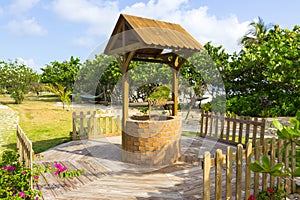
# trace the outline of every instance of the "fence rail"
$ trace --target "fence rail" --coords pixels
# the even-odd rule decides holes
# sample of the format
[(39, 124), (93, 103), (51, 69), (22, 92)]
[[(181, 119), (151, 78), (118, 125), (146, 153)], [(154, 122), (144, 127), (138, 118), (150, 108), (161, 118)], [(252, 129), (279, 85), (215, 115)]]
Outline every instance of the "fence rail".
[[(34, 152), (32, 147), (32, 143), (28, 138), (19, 125), (17, 125), (17, 145), (19, 157), (19, 162), (23, 164), (24, 164), (25, 167), (31, 170), (32, 170)], [(30, 182), (31, 188), (33, 185), (33, 181), (31, 176)]]
[(264, 138), (265, 130), (265, 119), (261, 119), (241, 116), (235, 116), (233, 117), (225, 116), (225, 114), (215, 113), (214, 112), (210, 113), (202, 111), (201, 113), (200, 128), (200, 136), (209, 138), (210, 137), (217, 138), (221, 142), (234, 145), (241, 144), (245, 146), (251, 139), (253, 147), (258, 139), (263, 142)]
[[(203, 167), (203, 199), (206, 200), (210, 199), (213, 195), (215, 200), (228, 199), (248, 199), (251, 194), (257, 195), (261, 191), (273, 186), (281, 187), (279, 186), (283, 183), (286, 194), (294, 193), (296, 189), (296, 184), (294, 180), (289, 178), (274, 178), (267, 174), (262, 175), (252, 172), (247, 165), (255, 160), (260, 160), (263, 154), (264, 155), (268, 156), (273, 166), (279, 163), (285, 163), (285, 167), (294, 170), (296, 162), (295, 158), (290, 158), (289, 156), (295, 150), (295, 146), (291, 145), (287, 145), (287, 149), (284, 153), (281, 150), (285, 144), (285, 141), (273, 139), (265, 139), (262, 144), (258, 140), (255, 147), (253, 147), (251, 142), (248, 143), (246, 149), (243, 149), (243, 145), (239, 144), (235, 153), (232, 147), (229, 147), (224, 155), (222, 150), (217, 150), (213, 156), (209, 151), (205, 153), (202, 165)], [(211, 182), (212, 176), (214, 176), (214, 182)]]
[(73, 129), (72, 136), (73, 140), (84, 139), (90, 139), (94, 138), (105, 137), (116, 136), (121, 135), (121, 120), (120, 113), (118, 112), (113, 112), (115, 111), (100, 113), (100, 114), (95, 111), (92, 112), (92, 114), (89, 110), (87, 113), (81, 112), (78, 114), (75, 112), (73, 112)]

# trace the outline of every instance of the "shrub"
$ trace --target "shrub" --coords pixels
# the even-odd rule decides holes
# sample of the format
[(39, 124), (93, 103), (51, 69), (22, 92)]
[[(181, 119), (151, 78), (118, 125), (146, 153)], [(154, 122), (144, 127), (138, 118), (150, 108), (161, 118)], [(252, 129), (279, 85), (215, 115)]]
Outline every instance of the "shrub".
[[(82, 175), (80, 174), (85, 173), (81, 170), (76, 170), (72, 171), (58, 163), (57, 163), (52, 167), (42, 167), (38, 164), (34, 164), (32, 170), (28, 169), (24, 165), (19, 163), (18, 160), (19, 155), (15, 151), (7, 150), (2, 153), (0, 163), (0, 199), (32, 199), (36, 200), (40, 199), (41, 195), (42, 195), (40, 191), (32, 189), (30, 183), (30, 179), (33, 178), (33, 183), (37, 183), (41, 173), (48, 172), (55, 172), (53, 174), (63, 178), (67, 178)], [(34, 157), (38, 158), (42, 158), (41, 154), (38, 154)]]

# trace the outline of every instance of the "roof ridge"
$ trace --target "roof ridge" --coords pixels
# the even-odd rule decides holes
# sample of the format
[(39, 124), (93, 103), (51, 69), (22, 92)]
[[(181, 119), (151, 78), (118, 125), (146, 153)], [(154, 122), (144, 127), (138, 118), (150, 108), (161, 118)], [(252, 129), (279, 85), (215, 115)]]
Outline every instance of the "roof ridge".
[(126, 16), (131, 17), (142, 19), (147, 20), (155, 21), (163, 23), (166, 23), (174, 25), (180, 25), (178, 26), (183, 27), (178, 23), (170, 22), (158, 19), (154, 19), (145, 17), (138, 16), (124, 13), (119, 14), (124, 17), (126, 20)]

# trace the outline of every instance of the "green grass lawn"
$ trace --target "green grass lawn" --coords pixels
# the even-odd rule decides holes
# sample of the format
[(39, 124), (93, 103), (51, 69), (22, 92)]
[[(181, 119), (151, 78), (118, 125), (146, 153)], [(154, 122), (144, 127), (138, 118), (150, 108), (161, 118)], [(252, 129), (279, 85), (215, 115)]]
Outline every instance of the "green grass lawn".
[[(43, 95), (38, 98), (34, 96), (27, 96), (22, 104), (14, 104), (14, 100), (8, 96), (0, 96), (0, 103), (4, 104), (8, 106), (18, 113), (19, 117), (19, 123), (21, 127), (28, 137), (33, 143), (33, 148), (36, 154), (37, 153), (44, 151), (50, 148), (70, 140), (69, 134), (72, 129), (72, 111), (68, 111), (64, 110), (60, 107), (54, 106), (54, 103), (58, 101), (57, 97), (47, 94), (49, 95)], [(16, 149), (16, 137), (11, 137), (8, 141), (7, 148)]]
[(182, 134), (180, 135), (185, 136), (199, 136), (199, 132), (190, 132), (182, 131)]

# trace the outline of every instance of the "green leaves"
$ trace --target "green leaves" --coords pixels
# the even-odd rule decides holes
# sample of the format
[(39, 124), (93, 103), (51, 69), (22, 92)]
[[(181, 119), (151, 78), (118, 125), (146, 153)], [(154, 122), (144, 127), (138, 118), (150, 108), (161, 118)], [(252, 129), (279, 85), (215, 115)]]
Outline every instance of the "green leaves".
[(53, 84), (58, 83), (64, 86), (67, 90), (72, 91), (74, 86), (73, 86), (76, 79), (76, 77), (81, 65), (80, 60), (79, 58), (74, 58), (72, 55), (70, 59), (71, 60), (62, 62), (54, 61), (49, 64), (45, 67), (41, 69), (43, 71), (42, 76), (42, 82), (48, 84)]
[[(248, 100), (245, 107), (238, 103), (228, 107), (228, 110), (240, 115), (263, 116), (261, 117), (276, 116), (291, 116), (295, 115), (296, 111), (300, 106), (300, 72), (299, 68), (300, 54), (299, 48), (300, 38), (300, 31), (299, 27), (295, 27), (292, 31), (285, 29), (280, 29), (278, 25), (263, 34), (259, 35), (255, 38), (256, 42), (245, 46), (242, 52), (237, 56), (231, 56), (231, 62), (221, 71), (226, 87), (228, 101), (236, 97)], [(264, 95), (270, 103), (264, 107), (251, 96), (255, 96), (257, 100)], [(248, 107), (252, 107), (251, 111)]]
[(58, 83), (53, 83), (55, 84), (49, 84), (44, 87), (48, 88), (50, 90), (59, 97), (63, 104), (63, 110), (65, 107), (65, 103), (69, 104), (67, 105), (69, 106), (71, 102), (71, 100), (69, 96), (72, 92), (71, 91), (67, 91), (67, 88), (66, 88), (62, 85)]
[(15, 101), (15, 103), (20, 104), (24, 99), (24, 95), (28, 93), (30, 90), (33, 84), (36, 80), (37, 75), (36, 74), (33, 70), (17, 60), (14, 61), (11, 61), (7, 63), (3, 62), (4, 61), (0, 62), (0, 92), (3, 93), (7, 93), (11, 94), (11, 96)]
[(251, 171), (258, 173), (268, 173), (272, 176), (277, 177), (277, 176), (281, 176), (285, 175), (285, 172), (283, 172), (283, 164), (277, 164), (273, 166), (271, 166), (271, 164), (270, 160), (267, 156), (263, 155), (262, 158), (262, 163), (258, 162), (260, 161), (255, 160), (254, 163), (250, 163), (248, 166)]
[(274, 125), (277, 129), (277, 135), (279, 138), (296, 142), (298, 142), (298, 138), (300, 137), (300, 111), (297, 111), (296, 116), (296, 118), (290, 118), (290, 121), (292, 125), (292, 127), (288, 126), (284, 126), (277, 120), (273, 120), (273, 123)]
[[(277, 136), (281, 139), (286, 141), (283, 147), (277, 151), (278, 154), (284, 154), (288, 150), (289, 154), (288, 159), (294, 159), (297, 163), (299, 160), (299, 154), (295, 154), (300, 148), (300, 144), (299, 140), (300, 136), (300, 125), (299, 127), (300, 119), (300, 111), (297, 111), (296, 118), (291, 118), (290, 120), (292, 127), (288, 126), (284, 126), (277, 120), (272, 121), (277, 130)], [(276, 177), (281, 176), (300, 177), (300, 166), (297, 164), (295, 169), (291, 167), (290, 161), (284, 164), (279, 163), (273, 166), (271, 164), (269, 157), (263, 154), (261, 162), (256, 160), (248, 165), (249, 169), (257, 173), (268, 173), (272, 176)], [(295, 151), (286, 149), (291, 145), (295, 147)]]
[(260, 161), (255, 160), (254, 163), (250, 163), (248, 166), (250, 170), (255, 172), (258, 173), (263, 172), (265, 170), (263, 166), (262, 168), (262, 165), (258, 162)]

